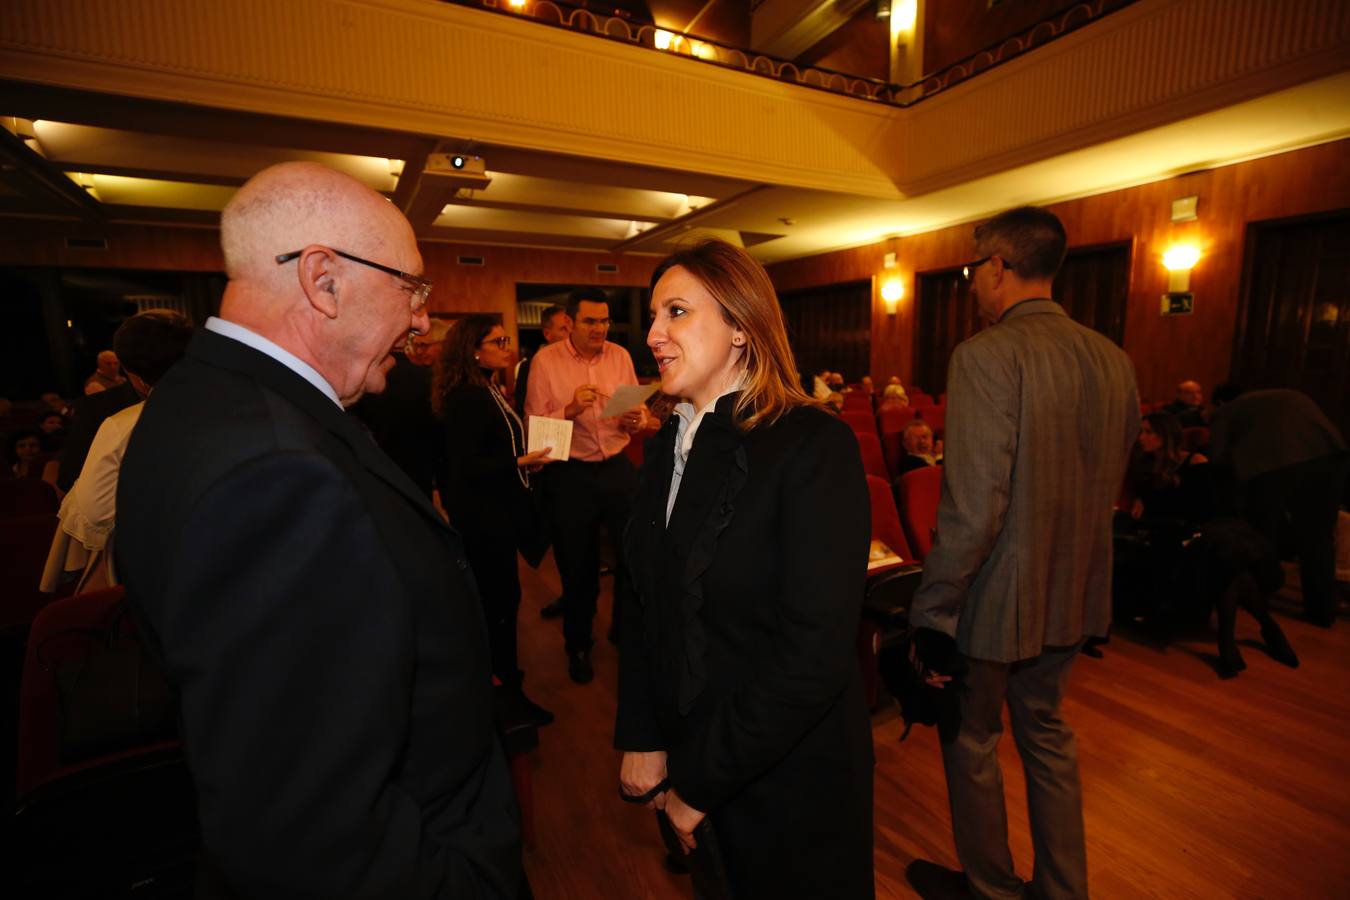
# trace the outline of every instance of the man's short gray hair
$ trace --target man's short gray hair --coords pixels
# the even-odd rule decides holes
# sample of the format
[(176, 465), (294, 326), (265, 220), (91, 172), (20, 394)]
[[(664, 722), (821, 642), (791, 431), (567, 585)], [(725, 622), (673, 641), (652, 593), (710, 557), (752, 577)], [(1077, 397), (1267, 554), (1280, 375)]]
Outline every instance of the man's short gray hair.
[(1063, 262), (1067, 240), (1064, 228), (1057, 216), (1042, 207), (1024, 206), (1000, 214), (974, 229), (975, 242), (979, 252), (1001, 256), (1006, 265), (1023, 279), (1045, 279), (1054, 277)]

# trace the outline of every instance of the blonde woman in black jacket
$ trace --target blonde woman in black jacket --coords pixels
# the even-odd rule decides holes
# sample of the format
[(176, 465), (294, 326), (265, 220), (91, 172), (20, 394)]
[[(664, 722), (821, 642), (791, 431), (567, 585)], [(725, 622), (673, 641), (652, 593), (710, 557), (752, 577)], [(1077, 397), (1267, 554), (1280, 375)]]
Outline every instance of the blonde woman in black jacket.
[(802, 392), (773, 289), (762, 267), (741, 249), (713, 240), (667, 258), (655, 274), (649, 344), (660, 368), (663, 392), (683, 402), (647, 446), (639, 493), (626, 541), (638, 599), (623, 617), (616, 747), (623, 752), (620, 789), (630, 797), (653, 794), (651, 805), (664, 811), (686, 851), (697, 846), (700, 823), (710, 821), (734, 893), (738, 897), (873, 898), (872, 743), (855, 646), (870, 536), (868, 494), (856, 440), (847, 426), (822, 410)]

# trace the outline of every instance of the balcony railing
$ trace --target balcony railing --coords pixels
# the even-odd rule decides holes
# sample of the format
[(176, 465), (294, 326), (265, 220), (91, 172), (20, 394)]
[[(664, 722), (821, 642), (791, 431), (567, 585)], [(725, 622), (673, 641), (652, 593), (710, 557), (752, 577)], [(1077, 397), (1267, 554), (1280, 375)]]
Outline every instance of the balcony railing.
[(939, 94), (977, 75), (1060, 38), (1138, 0), (1087, 0), (1066, 7), (1025, 30), (912, 83), (902, 85), (795, 62), (736, 47), (696, 35), (664, 30), (653, 22), (637, 20), (626, 12), (592, 2), (561, 0), (443, 0), (461, 6), (529, 19), (554, 27), (689, 58), (694, 61), (739, 70), (758, 76), (897, 107), (908, 107)]

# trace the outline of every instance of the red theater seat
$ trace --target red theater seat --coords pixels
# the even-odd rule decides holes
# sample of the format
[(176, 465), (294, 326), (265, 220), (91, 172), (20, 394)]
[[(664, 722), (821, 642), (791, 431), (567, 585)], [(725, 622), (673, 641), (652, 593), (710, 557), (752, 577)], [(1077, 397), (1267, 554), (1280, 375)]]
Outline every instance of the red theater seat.
[(840, 413), (839, 418), (851, 427), (857, 434), (878, 434), (876, 418), (869, 410), (853, 410), (845, 409)]
[(931, 550), (937, 525), (937, 513), (940, 496), (943, 467), (939, 465), (925, 467), (909, 472), (898, 479), (896, 485), (897, 506), (910, 548), (917, 559), (923, 560)]
[(889, 472), (878, 436), (874, 433), (854, 433), (858, 441), (864, 469), (867, 475), (877, 477), (887, 481), (890, 477)]
[(60, 503), (54, 487), (43, 480), (31, 478), (0, 478), (0, 519), (55, 513), (59, 510)]

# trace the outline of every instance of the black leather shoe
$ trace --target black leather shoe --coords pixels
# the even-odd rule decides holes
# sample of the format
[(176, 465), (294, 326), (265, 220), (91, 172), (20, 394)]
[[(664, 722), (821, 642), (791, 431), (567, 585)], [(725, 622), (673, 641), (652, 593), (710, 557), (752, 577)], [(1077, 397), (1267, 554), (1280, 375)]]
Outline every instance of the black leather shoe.
[(975, 896), (970, 890), (962, 872), (946, 868), (928, 860), (916, 859), (911, 862), (906, 870), (906, 879), (917, 895), (924, 900), (964, 900)]
[(564, 598), (560, 596), (540, 609), (540, 617), (546, 619), (553, 619), (561, 617), (564, 613)]
[(568, 673), (573, 682), (579, 684), (586, 684), (593, 680), (594, 674), (589, 651), (569, 651)]
[(1228, 651), (1221, 649), (1217, 669), (1220, 678), (1227, 680), (1235, 677), (1247, 667), (1238, 648), (1234, 647)]
[(1298, 668), (1300, 664), (1299, 659), (1282, 630), (1277, 623), (1269, 626), (1262, 626), (1261, 633), (1268, 654), (1277, 661), (1292, 668)]

